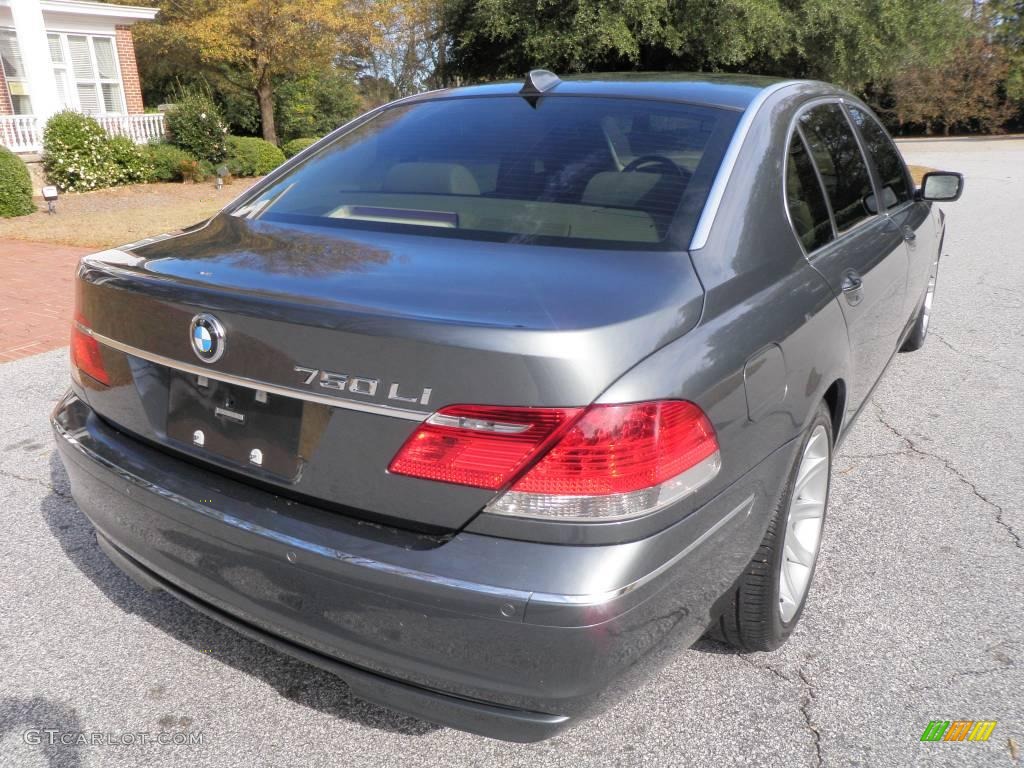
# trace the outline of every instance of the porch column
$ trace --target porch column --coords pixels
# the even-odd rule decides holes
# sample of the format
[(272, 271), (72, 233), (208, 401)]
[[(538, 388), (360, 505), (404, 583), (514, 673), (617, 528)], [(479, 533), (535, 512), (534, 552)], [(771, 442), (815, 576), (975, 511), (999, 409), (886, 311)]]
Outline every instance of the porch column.
[(11, 0), (10, 6), (19, 47), (27, 78), (29, 94), (33, 113), (40, 121), (40, 128), (50, 116), (60, 110), (61, 106), (49, 52), (49, 48), (40, 0)]

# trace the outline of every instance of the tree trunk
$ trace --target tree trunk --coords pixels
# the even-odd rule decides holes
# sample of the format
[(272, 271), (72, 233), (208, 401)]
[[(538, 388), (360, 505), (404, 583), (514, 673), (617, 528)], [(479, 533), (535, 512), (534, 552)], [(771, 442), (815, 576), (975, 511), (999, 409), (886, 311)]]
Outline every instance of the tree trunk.
[(257, 86), (256, 92), (261, 118), (263, 139), (273, 144), (278, 145), (275, 121), (272, 85), (268, 78), (264, 78)]

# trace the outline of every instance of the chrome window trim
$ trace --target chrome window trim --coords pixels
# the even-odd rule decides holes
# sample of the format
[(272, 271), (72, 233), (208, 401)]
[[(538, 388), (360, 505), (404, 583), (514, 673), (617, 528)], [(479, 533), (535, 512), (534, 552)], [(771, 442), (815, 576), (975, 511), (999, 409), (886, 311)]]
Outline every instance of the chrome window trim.
[[(789, 212), (785, 179), (785, 175), (788, 171), (789, 155), (788, 149), (794, 132), (800, 130), (797, 122), (802, 114), (812, 108), (829, 103), (839, 104), (842, 113), (853, 134), (865, 163), (874, 194), (878, 195), (873, 171), (863, 147), (859, 133), (845, 109), (846, 100), (839, 96), (824, 96), (810, 100), (800, 107), (790, 120), (784, 145), (786, 154), (781, 187), (781, 197), (782, 207), (794, 238), (804, 255), (809, 261), (820, 253), (847, 239), (869, 224), (888, 220), (892, 209), (882, 213), (871, 214), (850, 227), (841, 231), (837, 229), (835, 219), (827, 192), (822, 182), (822, 188), (830, 214), (834, 235), (831, 241), (810, 252), (806, 250), (794, 226)], [(819, 171), (814, 163), (816, 174), (821, 182)], [(803, 137), (802, 130), (799, 135)]]
[(100, 343), (130, 355), (183, 372), (255, 390), (338, 408), (418, 422), (424, 422), (432, 412), (423, 412), (375, 403), (349, 400), (328, 396), (291, 387), (268, 383), (245, 377), (213, 370), (208, 367), (179, 361), (159, 354), (140, 349), (100, 334), (80, 324), (76, 324), (79, 329)]
[(731, 179), (737, 160), (758, 112), (771, 96), (786, 88), (799, 84), (800, 81), (788, 80), (767, 87), (760, 91), (744, 111), (722, 160), (690, 241), (689, 250), (694, 251), (705, 247), (727, 187)]

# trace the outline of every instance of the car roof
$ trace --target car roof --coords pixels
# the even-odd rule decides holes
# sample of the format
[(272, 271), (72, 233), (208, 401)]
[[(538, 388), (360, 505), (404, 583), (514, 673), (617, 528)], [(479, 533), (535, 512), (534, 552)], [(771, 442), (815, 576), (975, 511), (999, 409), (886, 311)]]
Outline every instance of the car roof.
[[(764, 89), (787, 80), (780, 78), (751, 75), (666, 72), (626, 72), (622, 73), (598, 73), (567, 76), (543, 95), (580, 95), (627, 98), (644, 98), (685, 102), (744, 111)], [(411, 100), (506, 95), (517, 95), (523, 86), (525, 80), (517, 80), (447, 89), (421, 94)]]

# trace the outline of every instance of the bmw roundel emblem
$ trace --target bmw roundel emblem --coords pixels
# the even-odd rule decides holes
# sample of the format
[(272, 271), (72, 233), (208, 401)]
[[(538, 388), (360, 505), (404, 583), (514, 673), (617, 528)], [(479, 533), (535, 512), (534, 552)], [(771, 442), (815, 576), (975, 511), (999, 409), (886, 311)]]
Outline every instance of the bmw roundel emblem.
[(190, 337), (192, 349), (201, 360), (208, 363), (214, 362), (220, 358), (226, 347), (224, 329), (220, 321), (211, 315), (205, 313), (194, 316), (190, 325)]

